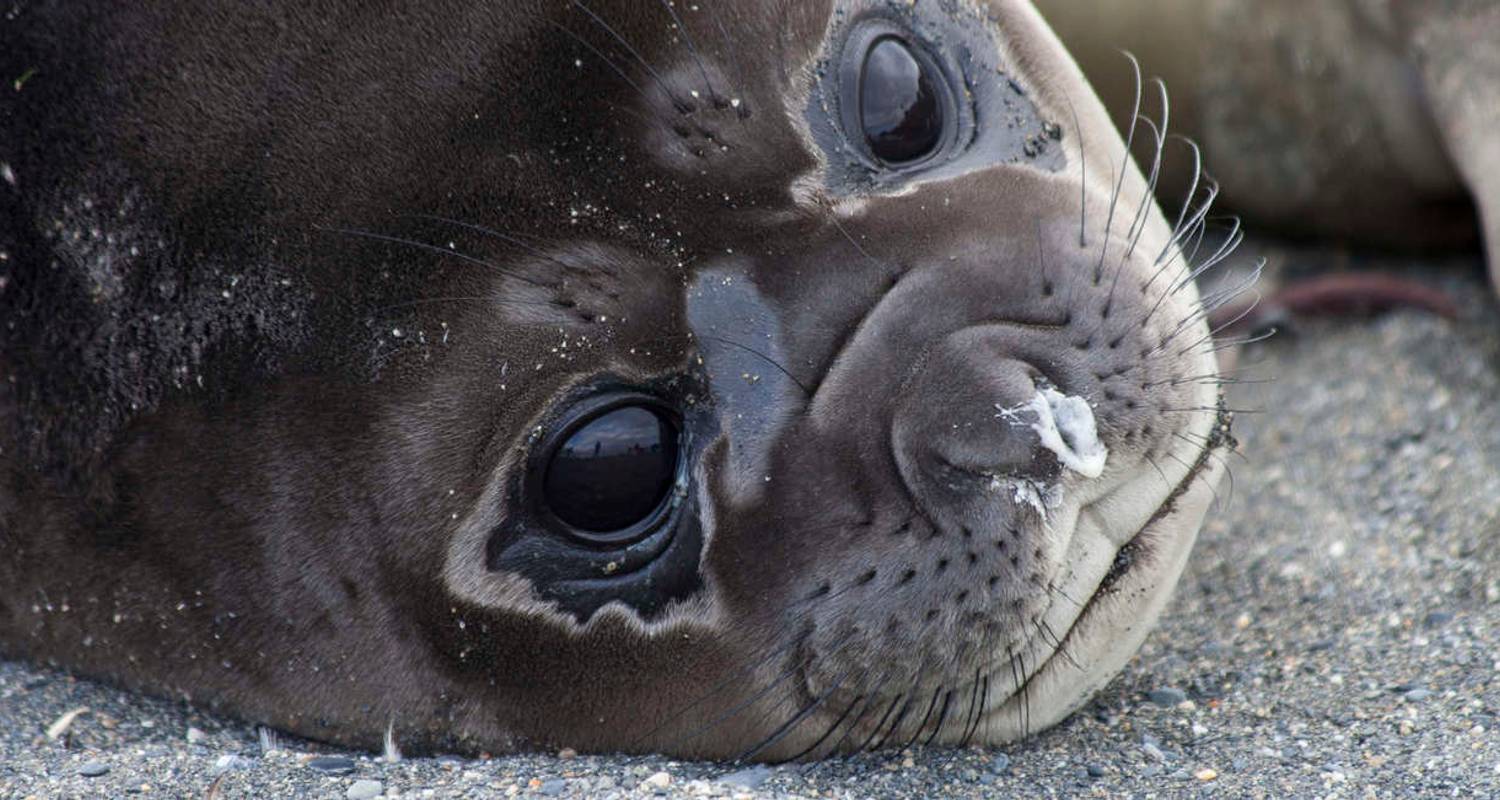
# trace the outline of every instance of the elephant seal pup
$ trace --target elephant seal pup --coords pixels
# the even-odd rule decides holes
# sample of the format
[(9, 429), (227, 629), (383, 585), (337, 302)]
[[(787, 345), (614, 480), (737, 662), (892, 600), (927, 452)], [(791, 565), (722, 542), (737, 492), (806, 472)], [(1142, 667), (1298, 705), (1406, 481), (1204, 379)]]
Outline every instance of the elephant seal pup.
[(1180, 247), (1202, 227), (1203, 203), (1165, 217), (1067, 53), (1028, 3), (742, 2), (420, 2), (371, 13), (358, 3), (162, 2), (113, 6), (59, 1), (26, 4), (5, 23), (4, 98), (3, 486), (0, 490), (0, 649), (321, 740), (374, 747), (388, 730), (406, 750), (560, 747), (782, 759), (914, 741), (999, 743), (1057, 722), (1109, 680), (1138, 646), (1174, 584), (1212, 497), (1227, 437), (1205, 313)]
[[(1127, 115), (1135, 93), (1132, 72), (1118, 50), (1131, 50), (1172, 89), (1172, 125), (1197, 139), (1214, 159), (1227, 203), (1257, 223), (1297, 233), (1410, 246), (1472, 244), (1477, 227), (1486, 246), (1492, 279), (1500, 287), (1500, 135), (1500, 6), (1488, 0), (1335, 0), (1328, 2), (1202, 0), (1109, 0), (1087, 3), (1041, 0), (1036, 4), (1064, 40), (1111, 111)], [(1169, 167), (1162, 186), (1176, 186)]]

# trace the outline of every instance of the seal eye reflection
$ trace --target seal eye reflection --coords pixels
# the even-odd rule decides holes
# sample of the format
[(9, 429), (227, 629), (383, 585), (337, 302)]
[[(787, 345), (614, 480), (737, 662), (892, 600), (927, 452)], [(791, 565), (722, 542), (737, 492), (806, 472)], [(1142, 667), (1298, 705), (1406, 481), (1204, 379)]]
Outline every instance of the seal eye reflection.
[(944, 115), (937, 89), (927, 68), (900, 39), (888, 35), (873, 42), (866, 53), (861, 69), (859, 83), (859, 120), (870, 152), (882, 162), (895, 165), (913, 162), (934, 152), (943, 141)]
[(664, 505), (676, 476), (679, 449), (677, 425), (660, 411), (639, 404), (611, 408), (581, 422), (561, 442), (549, 457), (543, 480), (543, 497), (552, 514), (585, 539), (613, 543), (633, 528), (653, 517)]

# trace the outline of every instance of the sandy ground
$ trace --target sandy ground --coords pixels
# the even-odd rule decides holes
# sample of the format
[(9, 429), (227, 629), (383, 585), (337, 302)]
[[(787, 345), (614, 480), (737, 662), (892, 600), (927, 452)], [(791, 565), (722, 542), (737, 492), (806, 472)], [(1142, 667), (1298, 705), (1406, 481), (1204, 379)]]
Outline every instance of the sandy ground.
[[(1231, 405), (1261, 411), (1236, 421), (1244, 458), (1233, 459), (1233, 490), (1220, 491), (1226, 506), (1207, 524), (1172, 606), (1139, 655), (1097, 700), (1056, 729), (1002, 750), (890, 752), (816, 764), (767, 769), (644, 758), (531, 755), (480, 760), (412, 759), (386, 764), (371, 754), (334, 752), (295, 740), (263, 742), (250, 726), (29, 666), (0, 663), (0, 797), (435, 797), (546, 796), (961, 797), (1024, 796), (1177, 797), (1500, 797), (1500, 414), (1500, 316), (1472, 258), (1425, 262), (1424, 278), (1462, 298), (1463, 316), (1457, 323), (1407, 312), (1376, 319), (1310, 323), (1242, 353), (1238, 377), (1275, 380), (1233, 387)], [(1295, 270), (1346, 260), (1337, 253), (1271, 248), (1273, 262)], [(86, 708), (55, 741), (44, 733), (62, 714)], [(1387, 260), (1374, 266), (1410, 267), (1412, 262)]]

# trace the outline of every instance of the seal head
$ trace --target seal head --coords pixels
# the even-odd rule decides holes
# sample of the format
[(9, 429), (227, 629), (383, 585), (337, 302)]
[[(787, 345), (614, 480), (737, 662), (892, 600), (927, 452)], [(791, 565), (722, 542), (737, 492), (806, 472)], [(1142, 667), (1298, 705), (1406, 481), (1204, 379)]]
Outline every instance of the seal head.
[[(767, 758), (810, 756), (917, 740), (1004, 742), (1058, 721), (1114, 675), (1142, 640), (1176, 580), (1213, 493), (1224, 436), (1209, 334), (1184, 245), (1201, 234), (1205, 205), (1167, 220), (1071, 60), (1027, 3), (741, 2), (688, 6), (632, 2), (424, 4), (374, 19), (334, 3), (282, 8), (213, 3), (109, 13), (47, 6), (28, 23), (25, 53), (61, 75), (4, 129), (23, 133), (5, 245), (13, 257), (3, 365), (33, 390), (7, 394), (6, 488), (0, 496), (0, 647), (158, 692), (172, 693), (316, 738), (372, 746), (389, 727), (406, 748), (497, 749), (543, 745)], [(42, 319), (49, 302), (112, 339)], [(85, 426), (60, 418), (57, 397), (97, 412)], [(61, 29), (99, 47), (48, 49)]]

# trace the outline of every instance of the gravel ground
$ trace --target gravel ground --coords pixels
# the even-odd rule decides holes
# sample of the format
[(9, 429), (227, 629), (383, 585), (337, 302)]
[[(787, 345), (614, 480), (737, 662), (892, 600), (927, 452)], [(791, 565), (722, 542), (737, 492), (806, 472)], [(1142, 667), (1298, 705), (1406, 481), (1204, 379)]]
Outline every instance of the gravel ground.
[[(1472, 259), (1455, 259), (1419, 274), (1462, 298), (1464, 316), (1455, 323), (1407, 312), (1364, 321), (1313, 322), (1241, 353), (1239, 377), (1276, 380), (1233, 387), (1231, 405), (1264, 411), (1237, 420), (1244, 458), (1233, 460), (1234, 487), (1220, 492), (1227, 506), (1208, 523), (1171, 607), (1139, 655), (1094, 703), (1054, 730), (1003, 750), (895, 752), (775, 769), (642, 758), (533, 755), (466, 760), (450, 757), (385, 763), (372, 754), (335, 752), (306, 742), (264, 736), (243, 724), (29, 666), (0, 663), (0, 798), (191, 797), (420, 797), (557, 796), (898, 797), (1089, 796), (1112, 797), (1500, 797), (1500, 406), (1500, 316)], [(1350, 260), (1342, 253), (1263, 246), (1274, 264), (1294, 270)], [(45, 733), (63, 714), (85, 708), (54, 741)], [(1374, 266), (1409, 267), (1388, 259)]]

